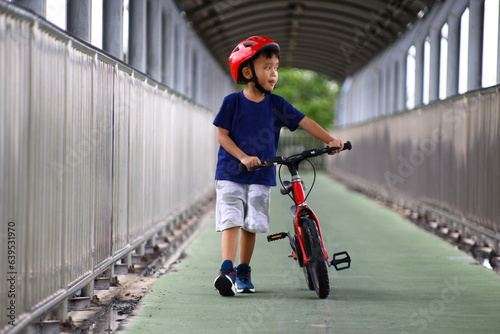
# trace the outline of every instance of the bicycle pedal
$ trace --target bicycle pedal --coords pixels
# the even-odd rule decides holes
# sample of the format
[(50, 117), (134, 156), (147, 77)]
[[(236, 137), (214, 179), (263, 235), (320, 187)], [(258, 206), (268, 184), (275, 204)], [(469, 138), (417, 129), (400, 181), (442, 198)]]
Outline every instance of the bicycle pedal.
[(271, 234), (273, 235), (268, 235), (267, 238), (268, 242), (270, 242), (286, 238), (288, 237), (288, 233), (286, 232), (280, 232), (282, 233)]
[[(351, 260), (349, 254), (345, 251), (333, 254), (333, 259), (330, 263), (334, 266), (337, 271), (345, 270), (350, 268)], [(343, 264), (346, 264), (342, 266), (339, 266)], [(337, 257), (342, 257), (340, 258)]]

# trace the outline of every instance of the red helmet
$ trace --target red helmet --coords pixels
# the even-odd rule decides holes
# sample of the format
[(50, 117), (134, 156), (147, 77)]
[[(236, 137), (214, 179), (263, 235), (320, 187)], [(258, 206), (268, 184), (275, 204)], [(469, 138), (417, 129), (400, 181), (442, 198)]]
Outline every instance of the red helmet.
[(246, 61), (250, 59), (263, 47), (267, 45), (276, 45), (279, 50), (279, 45), (271, 39), (263, 36), (252, 36), (239, 43), (232, 52), (229, 57), (229, 64), (232, 76), (235, 82), (239, 84), (244, 83), (238, 78), (240, 66)]

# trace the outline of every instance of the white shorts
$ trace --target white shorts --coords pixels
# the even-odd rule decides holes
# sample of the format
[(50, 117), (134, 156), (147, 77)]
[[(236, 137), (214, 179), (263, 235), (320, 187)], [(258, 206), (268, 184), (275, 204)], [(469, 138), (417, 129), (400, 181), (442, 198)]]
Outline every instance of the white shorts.
[(240, 227), (249, 232), (256, 233), (269, 233), (270, 197), (271, 186), (255, 184), (244, 184), (223, 180), (216, 180), (216, 190), (217, 194), (216, 205), (216, 231), (220, 232), (226, 229), (236, 227)]

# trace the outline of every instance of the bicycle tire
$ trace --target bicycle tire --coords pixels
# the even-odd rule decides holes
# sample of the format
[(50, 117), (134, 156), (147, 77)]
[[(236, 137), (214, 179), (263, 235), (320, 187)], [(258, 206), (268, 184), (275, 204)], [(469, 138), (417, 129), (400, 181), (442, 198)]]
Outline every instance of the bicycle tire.
[(311, 290), (315, 290), (314, 285), (308, 268), (309, 267), (304, 264), (302, 259), (303, 255), (300, 246), (297, 235), (294, 235), (292, 241), (293, 239), (293, 243), (294, 247), (291, 248), (295, 251), (300, 268), (301, 267), (302, 267), (305, 277), (306, 283), (309, 289)]
[(304, 266), (303, 269), (305, 277), (306, 283), (309, 289), (314, 291), (315, 290), (315, 286), (308, 266)]
[(307, 269), (304, 270), (306, 277), (306, 281), (310, 289), (311, 287), (311, 282), (315, 291), (319, 298), (324, 299), (328, 297), (330, 288), (329, 283), (328, 269), (319, 233), (318, 229), (314, 221), (310, 219), (304, 219), (302, 224), (304, 239), (305, 250), (308, 260)]

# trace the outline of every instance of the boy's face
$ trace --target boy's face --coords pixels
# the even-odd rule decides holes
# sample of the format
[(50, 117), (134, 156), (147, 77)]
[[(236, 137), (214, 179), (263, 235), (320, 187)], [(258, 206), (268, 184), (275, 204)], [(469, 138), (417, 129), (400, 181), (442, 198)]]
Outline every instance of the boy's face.
[(256, 75), (261, 86), (265, 89), (269, 91), (273, 90), (278, 80), (278, 74), (279, 60), (276, 55), (272, 55), (272, 57), (268, 58), (263, 54), (262, 54), (252, 62), (253, 63)]

